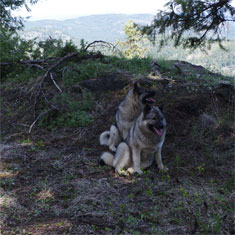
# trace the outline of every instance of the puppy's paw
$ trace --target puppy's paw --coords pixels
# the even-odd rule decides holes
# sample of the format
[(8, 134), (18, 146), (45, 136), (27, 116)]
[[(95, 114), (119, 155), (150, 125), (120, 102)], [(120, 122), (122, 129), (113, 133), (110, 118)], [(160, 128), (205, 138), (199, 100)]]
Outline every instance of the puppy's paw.
[(116, 152), (117, 148), (116, 150), (116, 147), (112, 146), (109, 146), (109, 149), (114, 152)]

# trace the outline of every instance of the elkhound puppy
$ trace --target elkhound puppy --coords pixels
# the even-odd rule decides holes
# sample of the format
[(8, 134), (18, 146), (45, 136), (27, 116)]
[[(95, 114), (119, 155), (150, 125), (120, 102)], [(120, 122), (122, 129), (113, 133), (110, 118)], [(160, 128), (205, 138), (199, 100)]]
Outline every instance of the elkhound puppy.
[(156, 92), (152, 91), (148, 91), (143, 88), (144, 87), (139, 87), (138, 83), (136, 82), (135, 81), (133, 88), (130, 90), (125, 98), (120, 104), (116, 113), (116, 125), (112, 125), (110, 129), (110, 131), (107, 131), (103, 132), (100, 136), (100, 144), (103, 145), (108, 145), (111, 151), (116, 151), (116, 148), (120, 142), (126, 138), (132, 125), (143, 109), (145, 104), (153, 104), (155, 101), (154, 97), (156, 93)]
[(164, 166), (162, 162), (161, 150), (165, 139), (166, 129), (166, 120), (162, 112), (162, 108), (155, 107), (151, 107), (148, 105), (146, 105), (143, 111), (132, 126), (125, 142), (120, 143), (118, 147), (115, 156), (108, 152), (104, 152), (101, 156), (100, 161), (101, 164), (106, 164), (114, 167), (116, 171), (120, 174), (122, 173), (121, 170), (124, 169), (131, 174), (136, 172), (140, 174), (143, 173), (141, 169), (145, 169), (152, 164), (154, 157), (159, 169), (164, 169)]

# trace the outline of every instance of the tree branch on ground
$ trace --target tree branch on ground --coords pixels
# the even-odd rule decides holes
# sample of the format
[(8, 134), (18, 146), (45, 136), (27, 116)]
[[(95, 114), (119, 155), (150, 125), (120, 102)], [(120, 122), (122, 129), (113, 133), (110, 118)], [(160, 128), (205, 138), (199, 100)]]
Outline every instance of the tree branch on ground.
[(29, 65), (32, 64), (43, 64), (51, 60), (55, 60), (59, 58), (56, 57), (47, 57), (49, 58), (45, 58), (37, 60), (30, 60), (20, 61), (16, 61), (12, 62), (14, 61), (6, 62), (0, 62), (0, 66), (8, 65), (19, 64)]
[[(55, 81), (52, 72), (53, 70), (64, 62), (73, 58), (75, 59), (77, 63), (78, 63), (84, 60), (96, 59), (100, 59), (104, 57), (103, 56), (101, 53), (95, 53), (97, 54), (92, 53), (88, 53), (84, 54), (80, 52), (76, 52), (74, 53), (70, 53), (60, 58), (46, 70), (45, 74), (40, 78), (39, 86), (38, 90), (35, 95), (34, 102), (34, 117), (38, 116), (37, 115), (37, 103), (38, 105), (40, 98), (41, 100), (41, 94), (45, 101), (50, 107), (50, 109), (58, 110), (58, 108), (53, 105), (47, 98), (43, 90), (43, 87), (46, 80), (49, 77), (55, 86), (57, 90), (59, 90), (60, 93), (62, 93), (62, 90)], [(41, 117), (40, 114), (38, 119), (36, 119), (36, 121)], [(40, 63), (45, 60), (39, 60), (41, 62)], [(36, 62), (34, 59), (34, 63)], [(27, 61), (30, 62), (32, 61)], [(43, 114), (44, 115), (47, 113)]]
[(34, 121), (30, 126), (28, 134), (29, 133), (30, 135), (31, 132), (33, 127), (40, 118), (45, 115), (49, 112), (55, 108), (51, 108), (41, 113)]

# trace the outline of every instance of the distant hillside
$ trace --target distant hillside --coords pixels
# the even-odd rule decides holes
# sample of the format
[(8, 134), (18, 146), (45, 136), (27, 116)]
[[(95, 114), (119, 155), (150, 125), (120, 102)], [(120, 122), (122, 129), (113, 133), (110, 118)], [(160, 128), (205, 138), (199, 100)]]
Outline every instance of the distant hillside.
[[(83, 39), (87, 42), (91, 42), (97, 40), (102, 40), (115, 43), (118, 40), (122, 40), (125, 38), (124, 29), (125, 24), (130, 20), (132, 20), (137, 23), (147, 25), (153, 20), (154, 15), (148, 14), (137, 14), (133, 15), (117, 14), (107, 14), (105, 15), (94, 15), (81, 17), (74, 19), (65, 20), (61, 21), (57, 20), (50, 20), (30, 21), (26, 22), (24, 31), (20, 33), (23, 38), (30, 39), (44, 40), (50, 37), (65, 41), (71, 39), (76, 45), (80, 45), (80, 40)], [(217, 43), (213, 45), (210, 51), (206, 54), (199, 50), (193, 51), (193, 53), (180, 47), (175, 49), (173, 43), (170, 43), (160, 51), (158, 49), (158, 41), (154, 47), (150, 46), (148, 52), (153, 58), (162, 58), (170, 60), (184, 60), (196, 64), (201, 65), (211, 70), (221, 72), (226, 75), (235, 76), (235, 57), (234, 53), (235, 39), (235, 23), (227, 25), (222, 33), (227, 38), (231, 39), (231, 42), (224, 42), (223, 44), (228, 50), (224, 51), (219, 48)]]
[(107, 14), (105, 15), (94, 15), (81, 17), (74, 19), (65, 20), (61, 21), (57, 20), (51, 20), (29, 21), (25, 23), (25, 29), (23, 33), (21, 33), (22, 37), (28, 39), (32, 39), (36, 37), (41, 40), (49, 37), (50, 36), (53, 38), (60, 38), (63, 40), (67, 40), (71, 39), (77, 44), (79, 44), (80, 40), (84, 39), (89, 42), (96, 40), (104, 40), (110, 42), (114, 42), (125, 37), (123, 32), (124, 26), (130, 19), (137, 23), (142, 24), (147, 24), (152, 21), (154, 16), (150, 14), (138, 14), (134, 15), (116, 14)]
[[(124, 31), (123, 33), (124, 26), (130, 19), (137, 23), (142, 24), (146, 24), (150, 23), (153, 19), (155, 15), (147, 14), (136, 14), (132, 15), (120, 14), (106, 14), (104, 15), (97, 15), (85, 16), (73, 19), (65, 20), (50, 20), (28, 21), (25, 24), (25, 28), (24, 32), (20, 33), (22, 37), (28, 39), (32, 39), (36, 37), (40, 40), (44, 40), (50, 36), (53, 38), (60, 38), (63, 40), (68, 40), (72, 39), (75, 43), (75, 44), (79, 44), (80, 40), (84, 39), (89, 42), (96, 40), (102, 40), (110, 42), (114, 42), (124, 38)], [(227, 38), (235, 40), (235, 24), (230, 24), (226, 29), (224, 33)]]

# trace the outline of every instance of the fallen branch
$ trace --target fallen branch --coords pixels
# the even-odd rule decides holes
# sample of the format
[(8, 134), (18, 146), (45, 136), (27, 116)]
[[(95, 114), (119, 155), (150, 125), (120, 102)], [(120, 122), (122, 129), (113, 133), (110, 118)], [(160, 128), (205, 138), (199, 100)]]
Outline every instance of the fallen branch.
[[(46, 79), (52, 71), (54, 69), (59, 65), (64, 62), (64, 61), (73, 58), (71, 57), (79, 56), (80, 52), (74, 52), (76, 53), (71, 53), (59, 59), (55, 64), (51, 65), (44, 75), (41, 79), (40, 85), (39, 86), (39, 90), (36, 95), (35, 97), (34, 104), (34, 116), (36, 116), (36, 106), (38, 102), (38, 98), (40, 95), (42, 91), (44, 83)], [(79, 62), (83, 60), (94, 59), (102, 58), (104, 56), (100, 53), (95, 53), (97, 54), (89, 54), (83, 55), (77, 58), (76, 57), (76, 62)]]
[(28, 60), (22, 61), (6, 62), (2, 62), (1, 61), (0, 66), (5, 65), (10, 65), (18, 63), (19, 64), (27, 64), (25, 65), (30, 64), (42, 64), (50, 60), (54, 60), (58, 58), (56, 57), (47, 57), (49, 58), (45, 58), (38, 60)]
[(27, 64), (30, 66), (38, 68), (42, 70), (46, 70), (40, 65), (36, 64)]
[(58, 110), (54, 105), (50, 103), (45, 94), (43, 90), (42, 89), (42, 94), (47, 104), (52, 108), (56, 110)]
[[(77, 52), (75, 53), (71, 53), (59, 59), (56, 63), (49, 67), (49, 68), (46, 72), (42, 78), (41, 85), (40, 83), (40, 88), (42, 88), (43, 83), (46, 78), (55, 67), (56, 67), (66, 60), (70, 59), (71, 58), (79, 55), (81, 53), (77, 53)], [(77, 62), (82, 61), (80, 60), (95, 59), (104, 57), (101, 55), (103, 54), (97, 53), (99, 54), (92, 54), (84, 55), (79, 58), (77, 58)]]
[(33, 127), (40, 118), (48, 113), (50, 111), (55, 109), (53, 108), (51, 108), (47, 110), (40, 114), (34, 121), (30, 126), (29, 130), (29, 134), (30, 134)]

